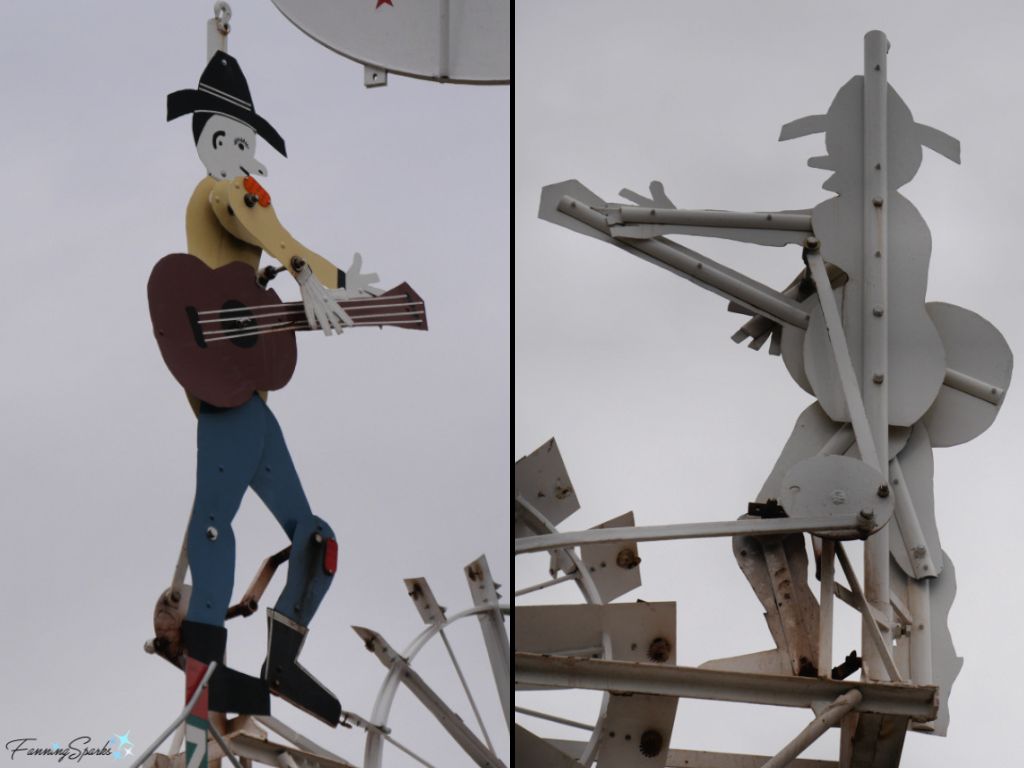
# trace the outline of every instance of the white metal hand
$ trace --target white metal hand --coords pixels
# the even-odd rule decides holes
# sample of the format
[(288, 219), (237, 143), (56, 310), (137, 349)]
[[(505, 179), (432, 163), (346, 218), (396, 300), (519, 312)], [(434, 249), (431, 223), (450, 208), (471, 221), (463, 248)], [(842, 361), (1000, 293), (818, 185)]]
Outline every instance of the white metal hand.
[(340, 334), (345, 326), (353, 326), (353, 321), (343, 308), (339, 306), (333, 292), (322, 285), (312, 272), (308, 264), (303, 264), (296, 277), (301, 293), (306, 317), (311, 329), (321, 328), (325, 335), (330, 335), (332, 331)]
[(360, 296), (379, 296), (383, 291), (371, 284), (378, 282), (379, 278), (377, 273), (361, 274), (362, 264), (362, 255), (356, 251), (351, 265), (345, 273), (345, 287), (333, 290), (332, 295), (339, 299), (354, 298)]

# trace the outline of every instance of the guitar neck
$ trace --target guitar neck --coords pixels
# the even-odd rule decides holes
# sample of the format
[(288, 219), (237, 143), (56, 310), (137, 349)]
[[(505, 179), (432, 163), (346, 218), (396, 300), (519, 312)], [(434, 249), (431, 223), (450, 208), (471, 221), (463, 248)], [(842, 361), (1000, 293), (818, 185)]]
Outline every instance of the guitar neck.
[[(382, 327), (386, 325), (415, 330), (427, 330), (427, 322), (424, 302), (407, 283), (403, 283), (378, 296), (353, 298), (337, 302), (353, 321), (353, 327), (368, 326)], [(312, 330), (306, 322), (302, 301), (283, 304), (299, 322), (292, 326), (292, 330)]]

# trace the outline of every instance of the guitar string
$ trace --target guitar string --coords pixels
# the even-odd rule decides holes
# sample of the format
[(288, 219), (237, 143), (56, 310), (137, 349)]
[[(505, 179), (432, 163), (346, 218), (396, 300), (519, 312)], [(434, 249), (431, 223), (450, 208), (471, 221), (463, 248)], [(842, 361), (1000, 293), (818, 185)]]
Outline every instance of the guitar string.
[[(282, 302), (282, 303), (222, 309), (206, 310), (197, 312), (198, 315), (207, 315), (216, 313), (235, 312), (260, 309), (270, 309), (283, 307), (288, 308), (302, 308), (302, 302)], [(362, 297), (351, 299), (346, 299), (338, 302), (343, 306), (349, 303), (377, 301), (380, 302), (389, 302), (393, 303), (397, 301), (410, 302), (411, 298), (404, 294), (399, 296)], [(412, 303), (423, 303), (421, 301)]]
[[(391, 313), (359, 315), (352, 319), (362, 324), (378, 325), (382, 323), (387, 324), (393, 322), (385, 318), (396, 318), (421, 322), (421, 319), (408, 316), (415, 314), (410, 312), (391, 312)], [(240, 331), (249, 331), (249, 327), (240, 327), (236, 328), (228, 328), (203, 330), (203, 336), (205, 340)], [(265, 324), (257, 324), (255, 329), (276, 327), (284, 325), (294, 325), (296, 320), (305, 321), (305, 316), (303, 315), (294, 319)]]
[[(298, 323), (288, 322), (274, 325), (274, 327), (264, 326), (263, 329), (226, 335), (221, 335), (210, 338), (204, 337), (204, 341), (211, 343), (213, 342), (287, 331), (310, 330), (308, 323)], [(417, 325), (422, 323), (423, 319), (411, 319), (402, 321), (393, 321), (384, 323), (390, 325)], [(383, 327), (382, 323), (372, 322), (364, 322), (351, 325), (345, 328), (375, 326)]]
[[(226, 319), (231, 319), (230, 314), (248, 312), (254, 309), (261, 309), (261, 307), (242, 307), (220, 310), (211, 310), (199, 312), (196, 315), (203, 315), (217, 312), (218, 317), (210, 318), (196, 321), (201, 325), (221, 322)], [(353, 317), (362, 317), (365, 312), (382, 309), (409, 309), (423, 306), (423, 301), (418, 302), (409, 302), (402, 304), (389, 304), (377, 306), (365, 306), (349, 309)], [(283, 311), (262, 312), (249, 315), (252, 319), (267, 318), (276, 316), (305, 315), (301, 304), (297, 305), (290, 307), (286, 305), (276, 305), (279, 310), (284, 307)], [(275, 305), (266, 305), (273, 308)]]

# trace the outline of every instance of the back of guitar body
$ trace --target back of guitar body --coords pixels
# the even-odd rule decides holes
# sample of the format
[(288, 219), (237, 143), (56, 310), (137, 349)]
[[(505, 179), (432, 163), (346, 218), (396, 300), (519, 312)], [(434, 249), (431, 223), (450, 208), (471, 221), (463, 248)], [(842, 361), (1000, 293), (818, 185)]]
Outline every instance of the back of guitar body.
[(261, 288), (251, 267), (239, 261), (214, 270), (190, 254), (171, 254), (160, 260), (153, 269), (148, 285), (149, 306), (155, 336), (164, 361), (175, 378), (187, 392), (202, 401), (218, 407), (234, 407), (247, 402), (255, 391), (280, 389), (288, 383), (295, 369), (297, 354), (294, 332), (284, 320), (273, 333), (256, 333), (252, 309), (264, 316), (283, 304), (274, 290)]

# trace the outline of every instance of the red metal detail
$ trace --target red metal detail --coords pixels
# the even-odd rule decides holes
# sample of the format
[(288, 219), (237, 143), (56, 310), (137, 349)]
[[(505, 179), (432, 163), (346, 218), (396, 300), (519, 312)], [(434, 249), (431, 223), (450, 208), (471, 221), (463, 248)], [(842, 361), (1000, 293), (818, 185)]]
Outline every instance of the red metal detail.
[(247, 176), (244, 180), (243, 184), (246, 192), (257, 196), (260, 207), (269, 207), (271, 200), (269, 193), (251, 176)]
[[(190, 700), (206, 672), (208, 665), (192, 658), (186, 657), (186, 703)], [(208, 701), (209, 687), (207, 686), (201, 694), (191, 714), (204, 720), (208, 718)]]
[(326, 545), (324, 550), (323, 565), (324, 570), (327, 574), (332, 575), (336, 572), (337, 568), (338, 551), (338, 547), (336, 539), (332, 538), (326, 541)]

